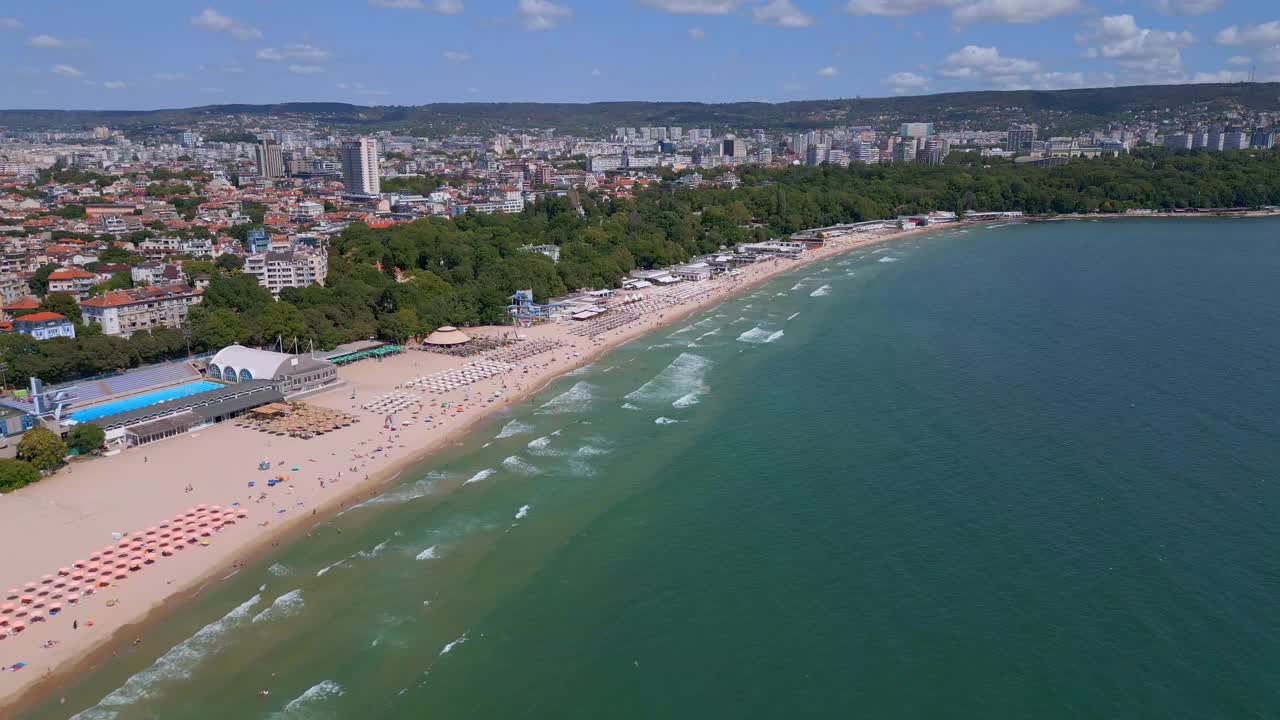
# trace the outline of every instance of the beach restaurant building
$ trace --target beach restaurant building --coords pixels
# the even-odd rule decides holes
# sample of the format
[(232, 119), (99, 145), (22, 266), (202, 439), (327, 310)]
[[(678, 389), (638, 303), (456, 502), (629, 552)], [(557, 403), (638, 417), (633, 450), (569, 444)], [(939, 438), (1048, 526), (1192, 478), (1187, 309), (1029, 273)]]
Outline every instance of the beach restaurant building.
[(262, 380), (271, 381), (284, 396), (289, 397), (318, 390), (337, 381), (337, 367), (334, 363), (304, 355), (295, 355), (246, 347), (239, 345), (231, 345), (221, 350), (209, 361), (207, 377), (229, 383), (238, 383)]

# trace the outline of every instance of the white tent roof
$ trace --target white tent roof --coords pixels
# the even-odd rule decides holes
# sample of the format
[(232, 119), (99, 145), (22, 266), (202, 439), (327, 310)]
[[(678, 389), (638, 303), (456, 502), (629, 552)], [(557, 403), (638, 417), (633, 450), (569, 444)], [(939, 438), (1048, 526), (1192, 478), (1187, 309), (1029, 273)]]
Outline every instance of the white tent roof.
[(442, 326), (428, 336), (425, 341), (426, 344), (435, 345), (455, 345), (465, 343), (471, 339), (466, 335), (452, 326)]
[(216, 365), (220, 369), (231, 368), (238, 372), (247, 369), (254, 380), (269, 380), (275, 378), (289, 368), (294, 356), (288, 354), (249, 348), (239, 345), (233, 345), (222, 349), (209, 361), (209, 365)]

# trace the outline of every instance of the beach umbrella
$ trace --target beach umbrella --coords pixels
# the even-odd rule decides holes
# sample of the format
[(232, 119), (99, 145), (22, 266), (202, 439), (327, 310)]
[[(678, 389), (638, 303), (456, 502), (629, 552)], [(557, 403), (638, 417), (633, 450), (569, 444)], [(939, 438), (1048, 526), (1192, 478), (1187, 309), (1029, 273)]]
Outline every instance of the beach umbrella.
[(70, 568), (63, 567), (58, 569), (57, 574), (61, 576), (65, 576), (69, 575), (71, 571)]
[(34, 614), (29, 618), (32, 623), (45, 621), (43, 615), (37, 615)]
[(68, 597), (78, 595), (81, 589), (79, 585), (70, 585), (66, 590)]
[(38, 599), (30, 606), (36, 609), (44, 607), (44, 603), (42, 599)]
[(159, 528), (156, 527), (150, 527), (145, 531), (145, 535), (151, 536), (156, 534)]
[[(209, 512), (216, 513), (221, 511), (221, 507), (217, 505), (214, 505), (209, 508)], [(294, 467), (295, 471), (298, 468)]]
[(120, 580), (126, 579), (128, 575), (127, 570), (119, 570), (115, 576), (115, 579)]
[(63, 596), (63, 592), (56, 592), (50, 595), (50, 600), (60, 600)]
[(195, 509), (198, 511), (203, 511), (207, 510), (207, 505), (203, 504), (198, 504)]
[(62, 610), (62, 605), (59, 603), (53, 603), (48, 609), (50, 614), (54, 614)]
[(6, 603), (0, 606), (0, 613), (6, 614), (10, 614), (14, 612), (17, 606), (13, 603)]
[(91, 574), (99, 572), (100, 568), (100, 564), (95, 563), (88, 565), (85, 570), (86, 574)]
[(6, 594), (6, 598), (11, 600), (17, 598), (21, 592), (16, 588), (10, 588)]
[(144, 561), (147, 564), (153, 564), (156, 560), (156, 555), (153, 553), (149, 553), (145, 556)]
[(48, 584), (52, 582), (55, 576), (46, 574), (41, 577), (41, 584)]
[(19, 633), (26, 629), (26, 625), (21, 622), (13, 623), (12, 630), (13, 633)]
[(66, 582), (60, 578), (52, 585), (56, 588), (60, 588), (65, 586)]
[(81, 568), (81, 569), (85, 567), (87, 563), (85, 560), (77, 560), (73, 563), (73, 567), (77, 568)]
[(74, 604), (78, 603), (79, 599), (79, 595), (69, 595), (67, 598), (67, 602), (70, 604)]
[(91, 562), (94, 561), (100, 560), (102, 556), (101, 552), (95, 552), (90, 555), (89, 559)]
[(166, 548), (161, 551), (161, 554), (165, 557), (169, 557), (173, 555), (173, 551), (167, 548)]
[(34, 596), (28, 595), (22, 595), (19, 600), (20, 603), (26, 605), (32, 604), (35, 600)]
[(71, 580), (76, 581), (81, 580), (84, 576), (84, 571), (78, 570), (71, 574)]
[(114, 554), (115, 548), (110, 546), (105, 548), (99, 553), (99, 557), (102, 557)]

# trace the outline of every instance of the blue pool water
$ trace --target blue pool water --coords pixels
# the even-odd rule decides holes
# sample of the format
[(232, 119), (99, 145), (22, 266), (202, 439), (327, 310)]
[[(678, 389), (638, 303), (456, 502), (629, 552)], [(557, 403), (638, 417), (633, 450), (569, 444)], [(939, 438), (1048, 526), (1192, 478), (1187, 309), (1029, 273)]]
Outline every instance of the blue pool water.
[(90, 422), (99, 418), (181, 398), (222, 387), (220, 384), (206, 381), (196, 381), (173, 387), (125, 398), (71, 413), (70, 418), (81, 423)]

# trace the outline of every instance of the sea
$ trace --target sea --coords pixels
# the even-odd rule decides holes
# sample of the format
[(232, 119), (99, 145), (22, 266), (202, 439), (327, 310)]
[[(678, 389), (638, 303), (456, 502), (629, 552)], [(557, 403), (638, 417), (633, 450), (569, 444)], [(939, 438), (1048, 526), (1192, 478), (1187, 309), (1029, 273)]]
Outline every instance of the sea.
[(276, 550), (141, 632), (141, 641), (65, 686), (25, 717), (136, 720), (487, 718), (1264, 718), (1280, 709), (1280, 422), (1280, 221), (1269, 219), (1138, 219), (1109, 221), (1020, 222), (945, 230), (853, 252), (796, 270), (635, 341), (568, 375), (373, 497)]

